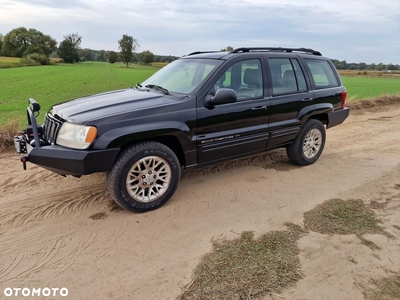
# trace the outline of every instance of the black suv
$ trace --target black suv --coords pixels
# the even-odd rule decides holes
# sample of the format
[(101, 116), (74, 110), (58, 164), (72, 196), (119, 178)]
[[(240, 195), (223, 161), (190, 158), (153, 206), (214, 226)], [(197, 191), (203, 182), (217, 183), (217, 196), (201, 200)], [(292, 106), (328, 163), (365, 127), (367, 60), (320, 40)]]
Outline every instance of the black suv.
[(25, 169), (27, 160), (62, 175), (80, 176), (97, 172), (107, 172), (108, 189), (115, 201), (124, 209), (139, 212), (158, 208), (173, 196), (179, 182), (182, 168), (191, 168), (285, 146), (290, 161), (303, 166), (314, 163), (322, 153), (326, 136), (325, 129), (341, 124), (348, 116), (350, 110), (345, 107), (346, 91), (332, 62), (318, 51), (302, 48), (239, 48), (229, 52), (194, 52), (171, 63), (157, 72), (143, 83), (131, 88), (80, 98), (53, 106), (47, 114), (43, 126), (37, 126), (35, 115), (40, 111), (40, 105), (33, 99), (29, 99), (28, 116), (29, 126), (19, 135), (15, 137), (15, 146), (18, 153), (28, 153), (21, 158)]

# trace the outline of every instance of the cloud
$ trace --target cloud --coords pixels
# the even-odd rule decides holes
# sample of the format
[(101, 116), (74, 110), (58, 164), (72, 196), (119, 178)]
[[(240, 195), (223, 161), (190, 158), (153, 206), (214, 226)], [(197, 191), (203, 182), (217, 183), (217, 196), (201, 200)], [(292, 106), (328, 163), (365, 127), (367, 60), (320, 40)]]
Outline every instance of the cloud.
[(141, 46), (140, 51), (149, 50), (157, 54), (183, 55), (196, 50), (218, 50), (229, 45), (236, 47), (247, 46), (286, 46), (315, 48), (327, 56), (347, 61), (384, 62), (400, 63), (400, 1), (382, 0), (378, 2), (353, 0), (310, 0), (301, 2), (292, 0), (204, 0), (200, 1), (188, 0), (121, 0), (117, 2), (109, 0), (90, 1), (86, 0), (58, 1), (46, 0), (0, 0), (0, 11), (1, 33), (5, 34), (13, 28), (21, 26), (37, 29), (61, 41), (64, 35), (78, 31), (83, 37), (82, 46), (97, 49), (117, 50), (117, 41), (125, 33), (137, 38)]

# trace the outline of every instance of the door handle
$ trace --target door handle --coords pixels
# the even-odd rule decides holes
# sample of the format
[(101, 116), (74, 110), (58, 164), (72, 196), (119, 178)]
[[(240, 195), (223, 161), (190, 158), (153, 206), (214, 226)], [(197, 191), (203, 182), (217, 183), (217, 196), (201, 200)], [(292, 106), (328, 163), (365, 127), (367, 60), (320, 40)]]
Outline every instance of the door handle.
[(307, 98), (305, 98), (301, 100), (305, 102), (315, 100), (311, 97)]
[(267, 106), (255, 106), (257, 107), (253, 107), (252, 110), (258, 110), (267, 109)]

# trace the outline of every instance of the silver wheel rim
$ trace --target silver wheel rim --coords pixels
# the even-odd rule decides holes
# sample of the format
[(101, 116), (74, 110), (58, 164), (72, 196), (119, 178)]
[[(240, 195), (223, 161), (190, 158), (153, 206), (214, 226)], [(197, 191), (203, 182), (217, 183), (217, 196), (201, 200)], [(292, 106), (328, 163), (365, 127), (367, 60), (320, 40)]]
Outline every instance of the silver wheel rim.
[(306, 158), (311, 159), (315, 157), (319, 152), (321, 147), (322, 139), (322, 134), (320, 130), (314, 128), (308, 132), (305, 138), (303, 146), (303, 153)]
[(127, 175), (126, 182), (126, 188), (130, 196), (136, 201), (146, 203), (154, 201), (160, 198), (167, 190), (170, 185), (171, 179), (171, 169), (167, 161), (160, 157), (156, 156), (148, 156), (139, 160), (132, 166)]

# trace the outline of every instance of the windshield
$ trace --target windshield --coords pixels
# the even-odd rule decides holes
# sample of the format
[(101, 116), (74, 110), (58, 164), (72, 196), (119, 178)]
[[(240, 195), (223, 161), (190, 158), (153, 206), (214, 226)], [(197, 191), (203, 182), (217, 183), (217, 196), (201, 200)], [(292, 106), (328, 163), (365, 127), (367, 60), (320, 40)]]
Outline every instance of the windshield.
[(197, 88), (216, 67), (220, 65), (223, 61), (208, 59), (180, 59), (182, 60), (177, 60), (169, 64), (161, 69), (140, 85), (145, 86), (157, 86), (167, 90), (167, 91), (185, 94), (189, 94)]

